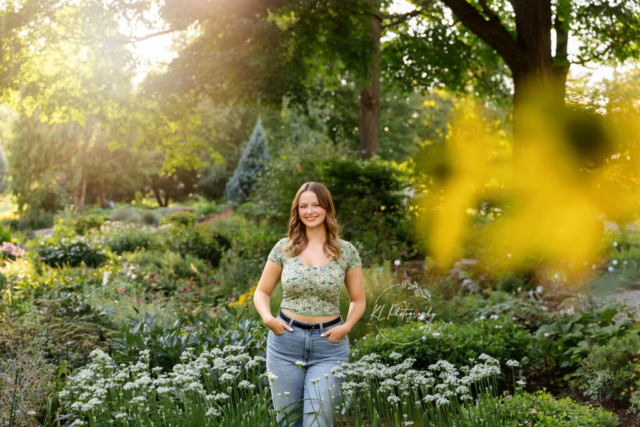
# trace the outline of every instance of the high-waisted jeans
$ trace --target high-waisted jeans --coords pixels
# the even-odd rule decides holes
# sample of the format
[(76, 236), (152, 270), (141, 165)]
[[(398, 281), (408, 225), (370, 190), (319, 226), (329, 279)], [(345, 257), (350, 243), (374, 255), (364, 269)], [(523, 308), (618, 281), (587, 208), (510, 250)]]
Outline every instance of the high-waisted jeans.
[[(285, 330), (282, 334), (275, 334), (272, 330), (268, 331), (266, 364), (267, 370), (277, 376), (270, 384), (274, 407), (277, 412), (283, 409), (278, 415), (278, 427), (332, 427), (337, 404), (341, 396), (341, 378), (335, 378), (330, 369), (349, 361), (350, 346), (348, 335), (338, 342), (332, 342), (326, 337), (321, 337), (322, 333), (344, 323), (341, 318), (340, 322), (323, 329), (302, 329), (290, 324), (292, 331)], [(306, 363), (301, 368), (295, 363), (300, 361)], [(301, 417), (292, 422), (291, 420), (302, 413)], [(277, 318), (286, 323), (279, 313)]]

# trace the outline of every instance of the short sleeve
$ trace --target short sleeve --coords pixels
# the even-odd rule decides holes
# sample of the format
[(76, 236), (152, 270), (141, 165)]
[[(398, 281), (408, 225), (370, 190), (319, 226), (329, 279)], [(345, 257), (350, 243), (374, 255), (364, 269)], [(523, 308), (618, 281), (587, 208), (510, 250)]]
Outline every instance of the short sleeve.
[(282, 249), (285, 244), (286, 239), (280, 239), (272, 249), (269, 255), (268, 254), (268, 259), (275, 263), (276, 264), (281, 267), (283, 266), (284, 256)]
[(359, 254), (354, 245), (349, 242), (347, 245), (347, 265), (346, 270), (348, 271), (362, 265), (360, 260)]

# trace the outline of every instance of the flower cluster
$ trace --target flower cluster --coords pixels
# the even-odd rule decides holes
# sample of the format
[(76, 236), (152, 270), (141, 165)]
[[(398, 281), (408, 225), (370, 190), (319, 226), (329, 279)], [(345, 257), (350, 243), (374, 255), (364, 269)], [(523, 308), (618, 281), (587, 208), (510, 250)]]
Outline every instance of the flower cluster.
[(17, 246), (10, 242), (5, 241), (0, 249), (2, 251), (11, 255), (15, 257), (21, 257), (25, 255), (25, 251), (24, 249)]
[(92, 362), (69, 379), (66, 387), (59, 395), (60, 401), (76, 415), (78, 419), (74, 425), (80, 425), (87, 420), (96, 420), (110, 413), (115, 419), (140, 420), (153, 419), (154, 416), (165, 417), (166, 413), (177, 407), (176, 402), (183, 402), (187, 400), (203, 402), (207, 417), (216, 417), (222, 415), (224, 403), (231, 398), (227, 393), (233, 390), (250, 394), (256, 386), (253, 382), (263, 376), (265, 358), (258, 356), (252, 357), (244, 352), (244, 347), (228, 345), (222, 349), (218, 348), (203, 351), (198, 357), (194, 357), (192, 348), (187, 349), (180, 358), (182, 362), (174, 366), (172, 372), (161, 374), (162, 368), (149, 369), (150, 350), (140, 351), (140, 361), (117, 366), (110, 357), (101, 350), (94, 350), (90, 355)]

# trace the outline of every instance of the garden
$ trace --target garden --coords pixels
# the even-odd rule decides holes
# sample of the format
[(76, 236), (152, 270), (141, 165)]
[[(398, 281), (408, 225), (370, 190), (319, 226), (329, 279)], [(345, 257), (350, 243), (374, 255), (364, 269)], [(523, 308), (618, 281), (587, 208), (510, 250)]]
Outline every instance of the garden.
[[(281, 416), (292, 426), (300, 402), (288, 402), (288, 393), (272, 395), (273, 374), (265, 365), (269, 330), (254, 306), (254, 297), (273, 246), (288, 233), (295, 195), (305, 182), (320, 182), (331, 191), (340, 238), (351, 243), (361, 259), (367, 309), (349, 333), (349, 361), (330, 371), (342, 384), (330, 425), (371, 427), (640, 426), (640, 20), (639, 1), (529, 2), (494, 0), (329, 0), (227, 1), (173, 0), (79, 1), (9, 0), (0, 4), (0, 427), (276, 426)], [(346, 285), (340, 293), (340, 313), (345, 320), (352, 305)], [(269, 300), (275, 316), (284, 297), (279, 283)], [(311, 380), (314, 388), (328, 385), (323, 377)], [(274, 399), (287, 404), (275, 411)]]

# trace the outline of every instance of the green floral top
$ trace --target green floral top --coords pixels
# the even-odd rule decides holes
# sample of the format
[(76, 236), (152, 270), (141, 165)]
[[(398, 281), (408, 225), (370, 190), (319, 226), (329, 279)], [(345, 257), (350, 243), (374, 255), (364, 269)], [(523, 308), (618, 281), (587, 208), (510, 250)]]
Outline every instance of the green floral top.
[(311, 267), (303, 264), (298, 256), (293, 258), (281, 250), (289, 238), (282, 238), (274, 247), (267, 258), (283, 268), (281, 278), (283, 289), (283, 299), (280, 307), (302, 315), (317, 316), (339, 315), (339, 298), (345, 276), (345, 272), (361, 265), (361, 261), (358, 252), (350, 242), (338, 239), (341, 251), (339, 260), (332, 259), (327, 265), (320, 267)]

